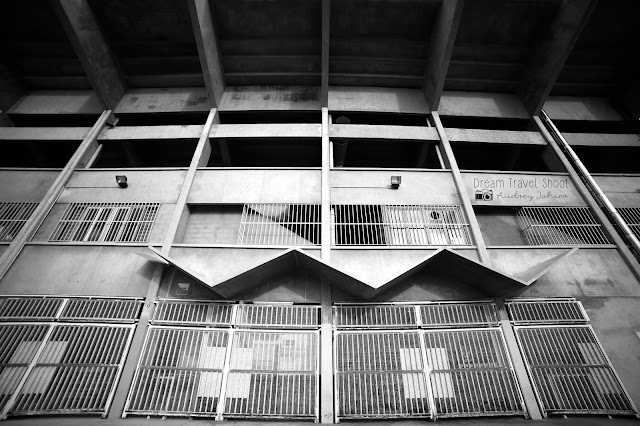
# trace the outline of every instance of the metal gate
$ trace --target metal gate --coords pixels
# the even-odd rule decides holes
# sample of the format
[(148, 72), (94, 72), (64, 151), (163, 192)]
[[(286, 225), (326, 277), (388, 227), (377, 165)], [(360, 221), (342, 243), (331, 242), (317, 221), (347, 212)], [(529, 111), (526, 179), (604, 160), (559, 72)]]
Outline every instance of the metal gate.
[[(146, 415), (215, 417), (218, 421), (224, 418), (302, 418), (318, 419), (319, 354), (318, 305), (238, 304), (211, 302), (160, 300), (146, 338), (143, 351), (125, 407), (124, 417), (129, 414)], [(191, 327), (168, 326), (164, 324), (183, 324)]]
[(524, 404), (496, 315), (495, 305), (485, 302), (445, 303), (385, 305), (339, 305), (334, 308), (335, 342), (335, 372), (336, 414), (338, 418), (455, 417), (525, 415)]
[(564, 299), (566, 300), (514, 300), (507, 303), (508, 311), (515, 325), (516, 336), (540, 405), (545, 416), (549, 414), (635, 414), (636, 410), (610, 363), (591, 326), (584, 310), (579, 301)]

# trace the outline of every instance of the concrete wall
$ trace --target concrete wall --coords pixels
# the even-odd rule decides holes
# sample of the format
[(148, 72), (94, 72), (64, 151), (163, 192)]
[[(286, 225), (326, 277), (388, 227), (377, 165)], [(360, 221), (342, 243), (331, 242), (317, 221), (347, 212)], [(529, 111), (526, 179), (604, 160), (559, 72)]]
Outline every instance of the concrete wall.
[(242, 207), (238, 205), (218, 205), (216, 206), (204, 206), (201, 208), (191, 208), (191, 210), (182, 243), (187, 244), (234, 244), (237, 242), (239, 229), (242, 216)]
[[(420, 172), (387, 170), (383, 171), (370, 171), (332, 170), (330, 174), (331, 200), (332, 204), (460, 204), (454, 182), (451, 173), (447, 171), (437, 172)], [(399, 175), (403, 178), (400, 187), (396, 190), (390, 189), (390, 179), (392, 175)]]
[(256, 203), (320, 203), (321, 172), (317, 170), (258, 170), (198, 170), (190, 193), (187, 202), (191, 204), (212, 204), (216, 203), (233, 204)]
[(626, 176), (604, 175), (592, 175), (598, 185), (615, 207), (640, 207), (640, 176)]
[[(151, 170), (147, 171), (119, 169), (106, 171), (102, 170), (76, 170), (63, 191), (58, 201), (60, 203), (85, 202), (115, 202), (126, 203), (145, 202), (176, 203), (186, 175), (186, 170)], [(128, 179), (128, 188), (120, 188), (116, 182), (115, 175), (125, 175)]]
[(143, 258), (134, 254), (142, 248), (77, 245), (72, 246), (38, 245), (27, 245), (0, 282), (0, 294), (90, 295), (97, 296), (145, 296), (154, 270), (154, 265)]
[(0, 171), (0, 202), (40, 202), (55, 180), (59, 175), (62, 170), (8, 170), (4, 169)]

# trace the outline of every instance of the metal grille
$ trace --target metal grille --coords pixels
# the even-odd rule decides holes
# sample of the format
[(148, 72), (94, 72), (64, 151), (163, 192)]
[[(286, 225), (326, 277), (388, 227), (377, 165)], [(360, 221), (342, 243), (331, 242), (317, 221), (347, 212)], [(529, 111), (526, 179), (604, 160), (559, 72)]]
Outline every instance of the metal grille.
[(152, 322), (155, 324), (182, 324), (227, 326), (231, 326), (234, 305), (226, 303), (195, 302), (183, 301), (161, 300), (157, 305)]
[(424, 334), (426, 358), (430, 370), (432, 394), (437, 415), (441, 417), (462, 416), (477, 416), (519, 414), (524, 414), (524, 407), (501, 333), (500, 329), (486, 329), (482, 330), (446, 331), (431, 331)]
[(72, 241), (91, 242), (99, 241), (110, 242), (147, 242), (159, 208), (159, 203), (135, 203), (131, 204), (111, 203), (72, 203), (68, 207), (49, 240), (55, 242), (68, 242)]
[(506, 303), (507, 309), (511, 320), (516, 324), (534, 324), (557, 323), (587, 323), (588, 319), (579, 301), (565, 300), (559, 300), (557, 301), (511, 301)]
[(291, 305), (269, 305), (255, 304), (253, 305), (238, 305), (238, 312), (237, 325), (251, 328), (260, 327), (271, 328), (269, 327), (304, 328), (318, 328), (318, 320), (319, 306)]
[(341, 418), (412, 417), (430, 417), (429, 391), (425, 374), (419, 332), (382, 332), (370, 333), (336, 332), (336, 378), (335, 382), (337, 401), (336, 414)]
[(376, 305), (374, 306), (364, 305), (358, 306), (337, 306), (333, 308), (334, 318), (334, 323), (339, 329), (360, 328), (417, 328), (415, 307), (410, 305)]
[(228, 332), (224, 330), (213, 330), (169, 328), (159, 328), (151, 326), (148, 333), (144, 349), (125, 408), (125, 413), (171, 415), (215, 416), (221, 389), (223, 370), (228, 341)]
[(427, 328), (450, 327), (490, 326), (498, 324), (496, 309), (494, 304), (490, 303), (452, 303), (450, 304), (435, 304), (421, 305), (420, 309), (421, 311), (422, 326)]
[(50, 326), (45, 324), (24, 324), (14, 325), (2, 324), (0, 327), (0, 412), (4, 412), (5, 406), (14, 393), (41, 345)]
[(467, 222), (459, 205), (333, 205), (334, 226), (333, 235), (333, 245), (396, 245), (405, 246), (426, 245), (447, 246), (472, 245)]
[(19, 321), (23, 320), (32, 321), (43, 321), (52, 320), (56, 318), (61, 307), (64, 302), (64, 299), (49, 298), (9, 297), (7, 298), (0, 298), (0, 321)]
[(274, 204), (245, 204), (243, 210), (237, 242), (241, 244), (298, 245), (320, 245), (320, 205), (312, 204), (294, 204), (276, 203)]
[(587, 245), (610, 244), (600, 225), (587, 207), (522, 207), (517, 214), (517, 220), (528, 245)]
[(516, 334), (540, 402), (544, 412), (558, 414), (569, 413), (602, 414), (634, 414), (633, 406), (611, 367), (590, 326), (548, 326), (546, 327), (528, 327), (516, 328)]
[(225, 395), (224, 416), (231, 417), (318, 418), (318, 371), (318, 342), (317, 333), (305, 332), (269, 332), (237, 331), (234, 338), (231, 356), (229, 377)]
[(20, 390), (10, 413), (15, 415), (32, 414), (101, 414), (106, 415), (132, 334), (131, 326), (97, 325), (54, 325), (53, 331), (46, 343), (27, 379)]
[(69, 299), (66, 304), (59, 318), (61, 321), (92, 322), (129, 323), (135, 322), (139, 317), (143, 302), (142, 300), (97, 299)]
[(616, 209), (624, 221), (625, 221), (636, 237), (640, 238), (640, 208), (617, 208)]
[(22, 203), (18, 202), (2, 202), (0, 205), (0, 241), (10, 242), (15, 238), (39, 204), (26, 202)]

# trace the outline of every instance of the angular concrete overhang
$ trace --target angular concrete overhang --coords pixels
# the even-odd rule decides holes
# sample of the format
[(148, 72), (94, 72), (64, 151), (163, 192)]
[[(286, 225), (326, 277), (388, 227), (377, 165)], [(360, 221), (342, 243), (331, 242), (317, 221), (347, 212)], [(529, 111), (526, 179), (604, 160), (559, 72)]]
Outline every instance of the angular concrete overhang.
[(404, 282), (412, 276), (424, 269), (437, 274), (443, 274), (462, 283), (481, 290), (489, 296), (507, 296), (522, 288), (532, 284), (565, 258), (579, 249), (573, 248), (524, 271), (515, 276), (508, 275), (470, 259), (447, 248), (438, 249), (406, 270), (382, 285), (374, 286), (360, 280), (296, 248), (289, 249), (275, 257), (231, 278), (217, 284), (213, 285), (154, 248), (149, 246), (150, 252), (138, 254), (154, 262), (173, 266), (191, 277), (224, 298), (231, 298), (285, 273), (302, 268), (328, 280), (360, 299), (368, 300)]

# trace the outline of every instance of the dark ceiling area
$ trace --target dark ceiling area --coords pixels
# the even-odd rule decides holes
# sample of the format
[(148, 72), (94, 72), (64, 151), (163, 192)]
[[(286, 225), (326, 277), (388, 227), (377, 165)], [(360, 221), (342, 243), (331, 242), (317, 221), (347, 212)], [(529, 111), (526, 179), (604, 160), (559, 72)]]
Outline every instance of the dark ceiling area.
[[(221, 58), (221, 68), (225, 86), (283, 85), (303, 85), (320, 86), (324, 71), (330, 85), (422, 88), (428, 86), (431, 55), (442, 46), (437, 37), (442, 19), (446, 3), (440, 0), (210, 0), (211, 21)], [(545, 58), (545, 48), (557, 38), (566, 38), (556, 70), (543, 75), (551, 76), (546, 82), (551, 95), (615, 97), (637, 82), (640, 59), (636, 45), (640, 37), (640, 0), (586, 1), (585, 19), (574, 22), (571, 36), (563, 35), (562, 11), (568, 0), (466, 0), (448, 28), (450, 44), (439, 72), (444, 90), (519, 94), (526, 89), (530, 74)], [(86, 0), (92, 14), (127, 88), (205, 87), (205, 80), (198, 48), (199, 35), (192, 20), (193, 12), (188, 1), (160, 0)], [(0, 76), (17, 81), (25, 90), (92, 89), (85, 62), (81, 62), (55, 2), (28, 0), (17, 2), (4, 2), (0, 16)], [(322, 69), (323, 37), (329, 60)], [(330, 18), (323, 26), (323, 13)]]

